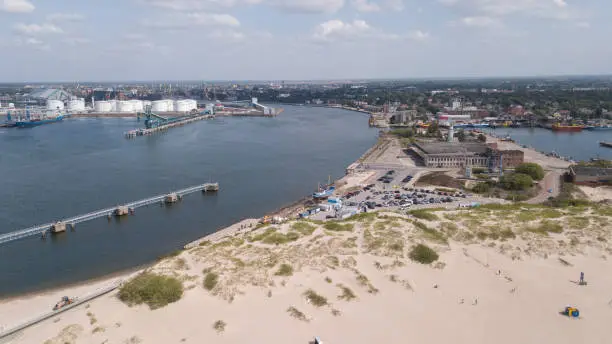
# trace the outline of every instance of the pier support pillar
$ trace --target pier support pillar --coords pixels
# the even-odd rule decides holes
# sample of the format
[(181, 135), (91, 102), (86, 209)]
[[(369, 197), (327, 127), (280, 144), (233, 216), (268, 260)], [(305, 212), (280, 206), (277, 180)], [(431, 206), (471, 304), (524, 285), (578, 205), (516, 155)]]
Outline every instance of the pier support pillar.
[(164, 200), (166, 204), (167, 202), (168, 204), (177, 202), (179, 198), (178, 197), (176, 193), (172, 193), (167, 195), (166, 196)]
[(51, 231), (52, 233), (56, 233), (65, 232), (66, 230), (66, 223), (62, 222), (57, 222), (51, 226)]
[(128, 207), (126, 206), (119, 206), (115, 209), (114, 214), (115, 212), (115, 216), (121, 216), (128, 215), (129, 211)]

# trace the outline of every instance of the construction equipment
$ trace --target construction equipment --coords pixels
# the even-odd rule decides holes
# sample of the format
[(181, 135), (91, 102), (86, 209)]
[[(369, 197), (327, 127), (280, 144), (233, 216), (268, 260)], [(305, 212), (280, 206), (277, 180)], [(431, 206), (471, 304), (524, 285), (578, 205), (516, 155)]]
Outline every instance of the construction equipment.
[(58, 310), (62, 308), (75, 302), (76, 299), (74, 298), (70, 298), (66, 296), (64, 296), (53, 308), (54, 311)]
[(580, 314), (578, 309), (574, 307), (570, 306), (568, 306), (560, 313), (563, 315), (567, 316), (571, 318), (578, 318)]

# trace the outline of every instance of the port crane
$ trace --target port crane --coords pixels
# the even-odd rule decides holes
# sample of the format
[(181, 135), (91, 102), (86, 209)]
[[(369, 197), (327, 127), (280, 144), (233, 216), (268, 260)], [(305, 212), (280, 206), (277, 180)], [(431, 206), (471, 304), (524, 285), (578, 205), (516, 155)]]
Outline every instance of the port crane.
[(155, 128), (165, 124), (171, 123), (171, 119), (164, 117), (154, 113), (150, 110), (153, 108), (149, 105), (148, 105), (146, 106), (145, 107), (145, 111), (143, 114), (145, 118), (145, 127), (148, 129)]

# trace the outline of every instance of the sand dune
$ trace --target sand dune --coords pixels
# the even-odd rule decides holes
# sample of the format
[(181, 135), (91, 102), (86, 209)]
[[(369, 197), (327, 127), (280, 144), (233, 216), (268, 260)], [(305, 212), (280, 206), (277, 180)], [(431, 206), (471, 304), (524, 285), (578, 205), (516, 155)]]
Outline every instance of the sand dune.
[[(609, 325), (612, 313), (612, 265), (609, 261), (612, 217), (611, 209), (603, 207), (552, 211), (546, 208), (510, 206), (494, 210), (437, 211), (409, 216), (393, 213), (370, 214), (332, 225), (302, 221), (260, 228), (248, 233), (236, 233), (236, 226), (200, 244), (153, 266), (151, 272), (175, 277), (183, 281), (184, 294), (179, 301), (155, 310), (143, 305), (129, 307), (118, 299), (116, 291), (22, 332), (11, 343), (242, 343), (254, 342), (279, 343), (308, 343), (316, 334), (327, 343), (404, 343), (408, 342), (435, 343), (608, 343), (612, 334)], [(13, 300), (0, 304), (0, 324), (9, 324), (47, 310), (64, 294), (77, 296), (108, 283), (103, 281), (92, 285)], [(407, 256), (415, 243), (424, 243), (440, 254), (438, 262), (426, 265), (411, 261)], [(581, 310), (581, 319), (573, 320), (557, 314), (566, 305), (575, 305)], [(209, 291), (203, 287), (206, 273), (218, 273), (218, 283)], [(325, 298), (326, 304), (318, 306), (304, 294), (309, 290)], [(282, 263), (292, 268), (290, 276), (278, 276)], [(581, 271), (585, 273), (588, 287), (575, 284)]]

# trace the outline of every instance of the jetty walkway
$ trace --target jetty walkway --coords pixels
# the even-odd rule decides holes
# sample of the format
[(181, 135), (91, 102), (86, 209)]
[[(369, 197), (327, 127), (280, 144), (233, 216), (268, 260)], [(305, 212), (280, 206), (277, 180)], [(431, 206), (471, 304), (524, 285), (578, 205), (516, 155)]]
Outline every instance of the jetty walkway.
[(168, 194), (159, 195), (152, 197), (132, 202), (122, 205), (99, 210), (49, 223), (44, 224), (4, 234), (0, 234), (0, 245), (24, 238), (37, 235), (45, 236), (49, 232), (60, 232), (65, 231), (66, 226), (74, 227), (77, 223), (88, 221), (105, 216), (108, 217), (126, 215), (133, 212), (135, 208), (161, 202), (166, 203), (173, 203), (184, 196), (184, 195), (200, 191), (205, 192), (215, 192), (219, 190), (219, 183), (206, 183), (175, 191)]

